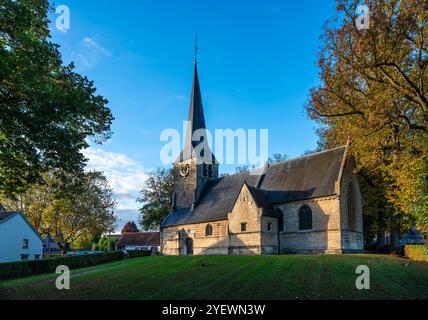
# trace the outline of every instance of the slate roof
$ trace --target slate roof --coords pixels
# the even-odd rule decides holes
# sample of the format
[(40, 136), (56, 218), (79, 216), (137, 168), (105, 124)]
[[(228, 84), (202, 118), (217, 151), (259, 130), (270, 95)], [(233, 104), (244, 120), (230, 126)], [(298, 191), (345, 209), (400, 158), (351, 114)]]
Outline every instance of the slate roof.
[(7, 212), (3, 211), (1, 212), (0, 213), (0, 222), (1, 224), (2, 220), (5, 220), (10, 217), (18, 213), (16, 212)]
[(277, 215), (274, 211), (269, 199), (268, 198), (262, 191), (254, 187), (248, 186), (248, 188), (252, 196), (256, 203), (257, 207), (261, 208), (265, 209), (264, 210), (263, 214), (266, 216), (275, 217), (277, 217)]
[(312, 198), (323, 197), (335, 194), (335, 183), (338, 179), (343, 160), (345, 153), (345, 147), (340, 147), (277, 163), (270, 166), (264, 179), (261, 188), (273, 204), (277, 203), (295, 201)]
[(227, 176), (208, 182), (200, 198), (193, 211), (189, 208), (179, 209), (169, 214), (160, 227), (222, 220), (227, 219), (227, 215), (232, 209), (244, 182), (248, 185), (250, 191), (258, 206), (264, 208), (264, 214), (270, 216), (276, 216), (271, 204), (281, 203), (334, 195), (336, 191), (335, 185), (338, 180), (345, 152), (345, 147), (339, 147), (266, 166), (266, 171), (262, 174), (239, 173), (234, 175)]
[(259, 176), (244, 172), (233, 175), (227, 176), (214, 180), (208, 182), (198, 202), (193, 211), (189, 208), (177, 210), (170, 214), (163, 223), (162, 226), (171, 225), (177, 225), (187, 223), (193, 223), (203, 221), (213, 221), (222, 220), (227, 218), (227, 213), (231, 211), (244, 182), (245, 182), (250, 186), (256, 186)]
[(138, 232), (134, 233), (123, 233), (116, 244), (117, 247), (124, 247), (128, 245), (133, 246), (160, 246), (160, 232)]
[[(190, 106), (187, 120), (188, 122), (186, 133), (185, 145), (178, 158), (176, 162), (184, 161), (192, 158), (196, 158), (197, 156), (193, 149), (199, 144), (202, 143), (207, 142), (207, 139), (206, 135), (202, 141), (192, 141), (192, 137), (194, 132), (198, 130), (205, 130), (206, 128), (200, 86), (198, 77), (197, 66), (195, 61), (193, 76), (192, 89), (190, 102)], [(216, 161), (213, 153), (211, 151), (211, 159), (208, 159), (207, 163), (215, 163)], [(207, 153), (208, 145), (204, 148)], [(206, 157), (208, 158), (208, 152)]]

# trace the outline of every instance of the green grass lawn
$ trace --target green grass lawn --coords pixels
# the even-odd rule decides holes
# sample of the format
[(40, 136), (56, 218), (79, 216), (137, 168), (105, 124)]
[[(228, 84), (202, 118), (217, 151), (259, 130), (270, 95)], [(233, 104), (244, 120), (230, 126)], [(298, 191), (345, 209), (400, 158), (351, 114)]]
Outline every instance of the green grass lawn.
[[(132, 259), (72, 271), (71, 290), (56, 290), (55, 285), (56, 274), (45, 275), (0, 282), (0, 299), (428, 299), (428, 264), (380, 255), (365, 255), (291, 255), (269, 256), (205, 256), (169, 257), (157, 256)], [(357, 276), (355, 270), (358, 265), (366, 265), (370, 267), (371, 290), (356, 290), (355, 283)]]

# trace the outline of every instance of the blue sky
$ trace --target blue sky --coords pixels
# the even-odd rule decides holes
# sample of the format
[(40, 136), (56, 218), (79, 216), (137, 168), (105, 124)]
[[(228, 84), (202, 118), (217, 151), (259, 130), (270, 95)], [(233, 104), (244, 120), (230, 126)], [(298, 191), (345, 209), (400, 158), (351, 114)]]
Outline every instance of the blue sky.
[[(98, 93), (106, 97), (115, 117), (112, 139), (102, 146), (94, 146), (85, 152), (89, 159), (89, 167), (104, 170), (115, 192), (118, 202), (117, 211), (121, 225), (128, 220), (136, 220), (138, 204), (134, 201), (144, 183), (146, 171), (162, 164), (159, 155), (163, 144), (158, 137), (165, 128), (175, 128), (181, 131), (182, 122), (187, 116), (193, 67), (195, 33), (199, 38), (198, 68), (208, 129), (222, 128), (269, 129), (269, 154), (284, 153), (293, 157), (316, 147), (315, 123), (307, 118), (303, 108), (311, 87), (318, 84), (318, 70), (316, 65), (323, 23), (335, 14), (334, 0), (266, 1), (247, 0), (223, 1), (215, 0), (194, 1), (90, 0), (70, 0), (53, 3), (68, 5), (71, 15), (70, 31), (63, 32), (56, 30), (54, 22), (57, 16), (51, 13), (53, 41), (60, 44), (64, 63), (74, 61), (78, 72), (95, 81)], [(220, 171), (234, 172), (232, 167), (225, 166)]]

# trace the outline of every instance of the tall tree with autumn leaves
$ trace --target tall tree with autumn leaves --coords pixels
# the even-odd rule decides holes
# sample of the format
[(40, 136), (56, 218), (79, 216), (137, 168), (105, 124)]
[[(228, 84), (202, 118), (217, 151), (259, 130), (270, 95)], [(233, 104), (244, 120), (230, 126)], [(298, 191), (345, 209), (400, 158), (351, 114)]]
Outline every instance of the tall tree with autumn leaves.
[[(321, 84), (311, 90), (307, 106), (308, 115), (320, 124), (319, 135), (324, 148), (344, 144), (350, 139), (350, 152), (357, 160), (364, 196), (365, 236), (382, 235), (385, 230), (391, 230), (392, 242), (397, 245), (399, 232), (415, 224), (422, 228), (428, 224), (428, 18), (428, 0), (367, 0), (362, 2), (355, 0), (337, 0), (337, 16), (326, 23), (322, 37), (322, 49), (318, 60)], [(356, 8), (363, 3), (368, 6), (370, 19), (368, 29), (358, 29)]]

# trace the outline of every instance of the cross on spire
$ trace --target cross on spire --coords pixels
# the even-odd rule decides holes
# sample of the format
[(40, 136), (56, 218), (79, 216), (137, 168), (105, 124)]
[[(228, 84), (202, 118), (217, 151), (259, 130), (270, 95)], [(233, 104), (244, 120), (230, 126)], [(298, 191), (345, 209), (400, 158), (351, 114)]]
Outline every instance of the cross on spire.
[(197, 59), (198, 43), (198, 37), (196, 34), (195, 38), (195, 42), (194, 51), (195, 49), (194, 56), (194, 62), (195, 64), (197, 63)]

